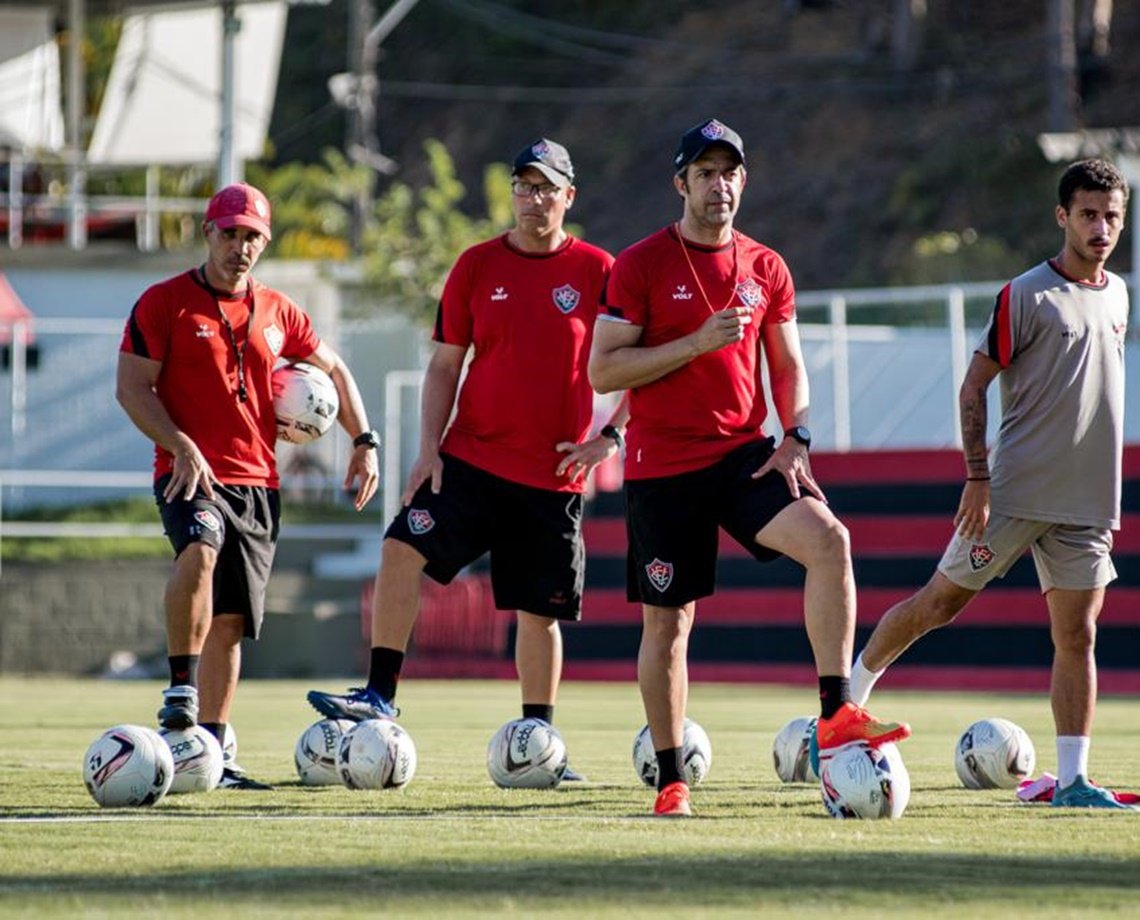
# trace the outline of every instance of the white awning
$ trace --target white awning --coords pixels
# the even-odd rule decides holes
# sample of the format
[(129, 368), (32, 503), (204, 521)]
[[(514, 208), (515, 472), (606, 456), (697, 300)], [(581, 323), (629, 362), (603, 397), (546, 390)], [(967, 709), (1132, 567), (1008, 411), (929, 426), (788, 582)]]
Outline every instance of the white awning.
[[(220, 149), (220, 121), (222, 14), (220, 8), (184, 11), (134, 12), (126, 19), (88, 153), (89, 162), (119, 165), (178, 165), (215, 163)], [(234, 148), (239, 159), (256, 159), (262, 157), (276, 89), (287, 11), (284, 0), (243, 4), (237, 9), (241, 27), (235, 42), (235, 97)]]
[(60, 77), (59, 54), (51, 28), (52, 10), (31, 8), (0, 9), (0, 144), (30, 150), (57, 151), (63, 146), (64, 134), (60, 95)]

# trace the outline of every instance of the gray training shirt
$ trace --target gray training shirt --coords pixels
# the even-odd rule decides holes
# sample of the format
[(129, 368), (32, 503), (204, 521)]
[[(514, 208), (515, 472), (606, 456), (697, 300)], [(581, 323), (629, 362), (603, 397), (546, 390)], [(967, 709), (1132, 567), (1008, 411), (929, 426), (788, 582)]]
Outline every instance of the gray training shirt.
[(1119, 276), (1106, 271), (1103, 284), (1093, 285), (1068, 279), (1051, 259), (1017, 277), (1002, 289), (976, 350), (1000, 364), (1001, 425), (991, 459), (992, 511), (1008, 516), (1043, 521), (1119, 529), (1125, 381), (1124, 356), (1129, 306), (1127, 288)]

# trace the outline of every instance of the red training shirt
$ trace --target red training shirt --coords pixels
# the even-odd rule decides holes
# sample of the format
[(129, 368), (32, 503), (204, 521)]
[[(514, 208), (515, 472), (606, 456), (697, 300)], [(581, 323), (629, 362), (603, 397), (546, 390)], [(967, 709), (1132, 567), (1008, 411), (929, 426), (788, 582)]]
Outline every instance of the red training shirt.
[(682, 240), (672, 225), (627, 248), (617, 258), (604, 294), (606, 318), (643, 327), (639, 346), (658, 346), (696, 331), (712, 313), (733, 306), (752, 306), (755, 311), (742, 341), (698, 357), (661, 378), (630, 390), (631, 419), (626, 436), (625, 478), (640, 479), (673, 475), (707, 467), (740, 445), (762, 438), (767, 408), (760, 372), (760, 330), (764, 324), (787, 322), (795, 318), (794, 285), (785, 261), (774, 251), (734, 230), (733, 242), (717, 249)]
[(559, 442), (581, 443), (591, 432), (593, 393), (587, 377), (587, 364), (602, 291), (613, 259), (606, 251), (571, 237), (554, 253), (529, 253), (512, 246), (506, 234), (472, 247), (461, 254), (448, 277), (440, 303), (434, 335), (435, 341), (474, 349), (474, 354), (459, 392), (457, 412), (440, 449), (506, 480), (553, 491), (583, 492), (586, 485), (554, 474), (564, 455), (554, 449)]
[[(312, 355), (321, 343), (304, 311), (286, 296), (252, 279), (247, 291), (233, 296), (212, 290), (195, 269), (149, 287), (135, 305), (127, 321), (119, 351), (162, 362), (155, 391), (175, 424), (197, 444), (219, 481), (228, 485), (279, 487), (275, 450), (277, 432), (271, 385), (271, 372), (279, 359), (302, 360)], [(239, 401), (236, 349), (222, 320), (223, 309), (231, 324), (239, 350), (246, 341), (243, 359), (248, 401)], [(172, 471), (173, 454), (155, 445), (155, 479)], [(252, 330), (249, 323), (251, 303), (253, 308)]]

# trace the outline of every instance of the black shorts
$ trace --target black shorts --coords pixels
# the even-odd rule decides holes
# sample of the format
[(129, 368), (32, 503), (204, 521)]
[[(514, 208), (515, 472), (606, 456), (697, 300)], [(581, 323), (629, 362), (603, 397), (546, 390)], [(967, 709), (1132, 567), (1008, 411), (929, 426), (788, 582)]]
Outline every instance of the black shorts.
[(755, 535), (794, 500), (782, 474), (772, 471), (757, 481), (750, 477), (773, 453), (774, 439), (768, 438), (737, 448), (711, 466), (673, 476), (626, 481), (624, 487), (629, 548), (627, 555), (627, 596), (630, 601), (665, 607), (678, 607), (715, 591), (719, 526), (760, 561), (772, 561), (781, 555), (756, 543)]
[(171, 477), (168, 473), (156, 481), (153, 488), (166, 534), (177, 556), (190, 544), (201, 541), (219, 552), (213, 582), (213, 610), (215, 614), (242, 614), (245, 620), (245, 636), (257, 638), (264, 616), (264, 599), (279, 534), (280, 508), (279, 491), (265, 487), (213, 485), (215, 498), (212, 502), (200, 491), (189, 501), (178, 498), (168, 504), (162, 494)]
[(449, 455), (443, 455), (443, 474), (440, 494), (432, 494), (429, 480), (417, 490), (409, 507), (402, 508), (384, 535), (410, 545), (428, 559), (424, 572), (438, 583), (448, 584), (461, 569), (490, 551), (492, 589), (497, 609), (520, 610), (561, 620), (578, 620), (581, 615), (581, 599), (585, 569), (585, 554), (582, 536), (583, 495), (526, 486), (498, 477)]

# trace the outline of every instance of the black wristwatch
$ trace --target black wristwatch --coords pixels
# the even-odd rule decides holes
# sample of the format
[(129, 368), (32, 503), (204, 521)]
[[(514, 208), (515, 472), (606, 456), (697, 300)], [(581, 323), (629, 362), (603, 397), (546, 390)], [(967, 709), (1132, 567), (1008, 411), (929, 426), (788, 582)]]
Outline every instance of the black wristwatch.
[(785, 430), (784, 436), (792, 439), (803, 445), (806, 449), (810, 449), (812, 439), (810, 430), (804, 426), (794, 426)]
[(368, 447), (374, 449), (378, 449), (380, 445), (380, 439), (378, 433), (374, 430), (367, 430), (356, 436), (352, 442), (354, 447)]
[(619, 450), (624, 449), (625, 443), (624, 438), (620, 430), (612, 424), (607, 424), (600, 429), (600, 434), (615, 441)]

